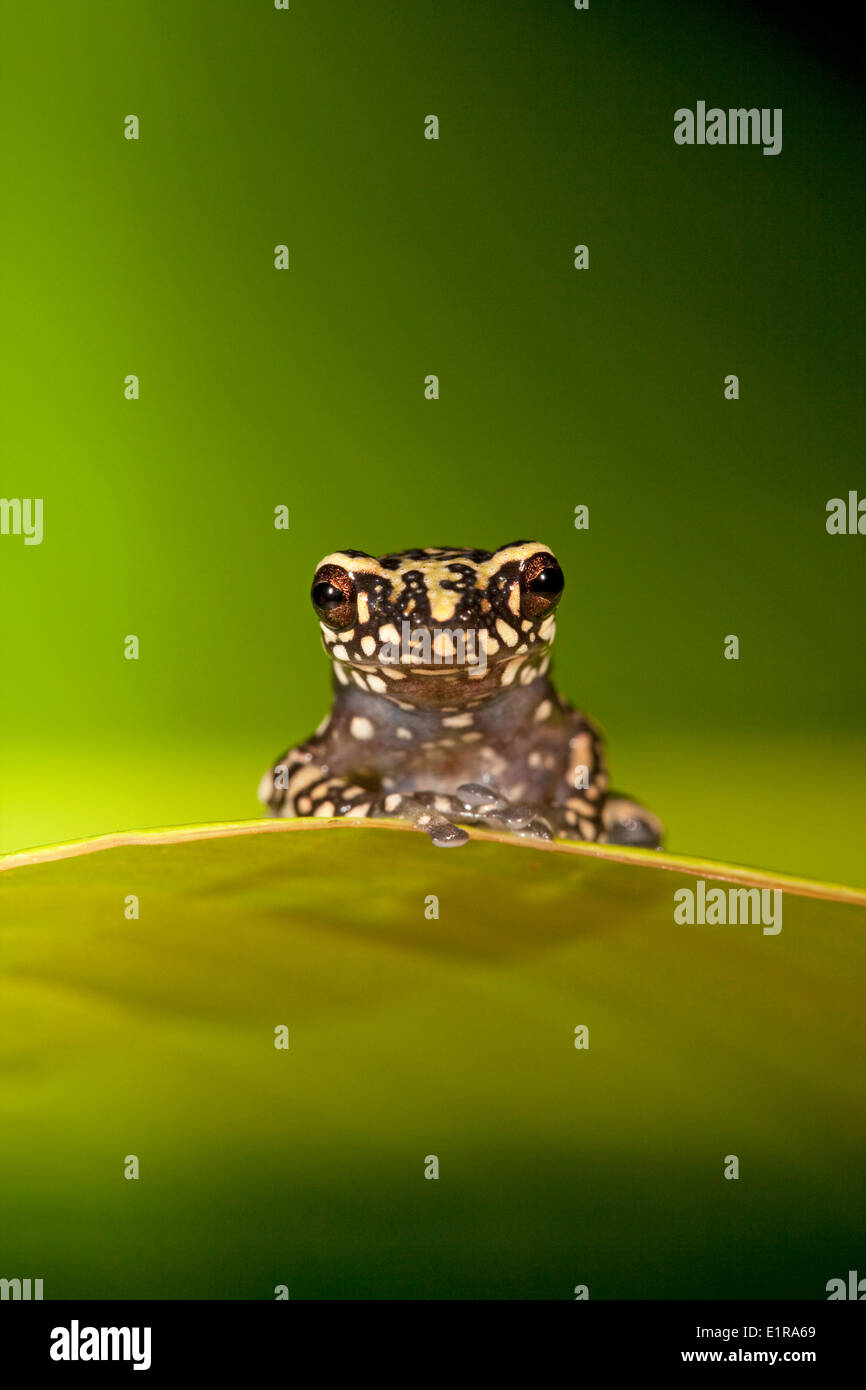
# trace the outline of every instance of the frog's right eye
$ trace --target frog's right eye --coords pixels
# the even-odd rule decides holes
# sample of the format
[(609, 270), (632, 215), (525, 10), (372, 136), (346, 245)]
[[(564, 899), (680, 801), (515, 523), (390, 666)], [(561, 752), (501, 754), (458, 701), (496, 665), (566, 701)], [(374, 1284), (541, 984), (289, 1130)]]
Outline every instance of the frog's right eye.
[(554, 555), (547, 551), (539, 551), (532, 555), (521, 568), (520, 577), (521, 592), (520, 609), (523, 617), (531, 620), (540, 619), (554, 610), (564, 587), (564, 575)]
[(351, 573), (338, 566), (328, 565), (321, 568), (315, 576), (311, 590), (312, 603), (320, 620), (333, 629), (340, 630), (352, 627), (356, 619), (356, 605), (357, 593)]

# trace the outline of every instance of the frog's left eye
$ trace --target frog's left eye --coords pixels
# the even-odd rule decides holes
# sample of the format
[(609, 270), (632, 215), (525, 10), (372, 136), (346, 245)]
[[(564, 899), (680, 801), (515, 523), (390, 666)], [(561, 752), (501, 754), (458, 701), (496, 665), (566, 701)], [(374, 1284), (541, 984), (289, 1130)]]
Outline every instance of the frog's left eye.
[(523, 616), (531, 619), (541, 616), (554, 608), (564, 588), (564, 575), (554, 556), (548, 552), (539, 552), (531, 557), (524, 565), (520, 574), (521, 596), (521, 611)]
[(354, 625), (356, 614), (356, 604), (357, 594), (354, 581), (350, 573), (339, 566), (325, 565), (316, 573), (311, 590), (311, 599), (316, 612), (323, 623), (336, 630), (346, 629)]

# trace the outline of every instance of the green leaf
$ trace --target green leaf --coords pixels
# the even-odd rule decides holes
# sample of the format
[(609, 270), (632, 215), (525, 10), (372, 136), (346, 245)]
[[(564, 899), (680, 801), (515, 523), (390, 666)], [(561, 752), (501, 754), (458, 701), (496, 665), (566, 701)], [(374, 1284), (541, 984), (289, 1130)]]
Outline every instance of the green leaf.
[[(567, 1298), (583, 1283), (593, 1297), (824, 1297), (827, 1279), (846, 1275), (862, 1248), (864, 892), (644, 852), (574, 845), (541, 848), (474, 831), (472, 844), (447, 853), (392, 825), (268, 821), (113, 836), (0, 860), (0, 1153), (4, 1198), (2, 1275), (44, 1278), (46, 1297), (272, 1298), (279, 1283), (295, 1298)], [(761, 925), (677, 925), (673, 893), (700, 880), (782, 891), (782, 931), (766, 936)], [(740, 1179), (723, 1178), (725, 1156), (739, 1157)], [(439, 1156), (440, 1179), (424, 1179), (426, 1156)], [(123, 1178), (125, 1158), (139, 1157), (139, 1181)], [(289, 1051), (273, 1047), (278, 1026), (289, 1027)], [(574, 1048), (577, 1026), (589, 1028), (589, 1048)], [(137, 920), (123, 915), (130, 894), (140, 903)], [(438, 920), (424, 915), (431, 894), (438, 898)]]

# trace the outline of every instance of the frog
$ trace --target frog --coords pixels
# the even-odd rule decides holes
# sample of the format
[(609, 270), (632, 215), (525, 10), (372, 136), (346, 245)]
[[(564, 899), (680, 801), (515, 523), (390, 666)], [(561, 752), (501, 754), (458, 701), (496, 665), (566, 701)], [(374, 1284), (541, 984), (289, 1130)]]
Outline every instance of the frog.
[(602, 735), (598, 727), (559, 693), (550, 676), (556, 614), (566, 581), (554, 552), (544, 543), (516, 540), (494, 550), (442, 546), (402, 550), (376, 557), (355, 548), (328, 553), (316, 567), (309, 594), (332, 670), (333, 706), (310, 738), (283, 753), (263, 776), (257, 795), (272, 817), (395, 818), (427, 834), (436, 848), (465, 845), (471, 825), (539, 842), (563, 839), (646, 849), (661, 848), (665, 828), (655, 815), (628, 795), (610, 790)]

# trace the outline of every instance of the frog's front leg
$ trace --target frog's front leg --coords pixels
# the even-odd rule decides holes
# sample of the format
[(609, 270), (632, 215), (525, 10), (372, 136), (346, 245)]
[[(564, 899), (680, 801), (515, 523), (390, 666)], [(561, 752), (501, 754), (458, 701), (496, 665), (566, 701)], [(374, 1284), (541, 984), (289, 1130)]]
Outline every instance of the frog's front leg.
[(314, 741), (288, 751), (264, 776), (259, 787), (259, 799), (277, 817), (364, 818), (381, 816), (404, 819), (427, 834), (436, 847), (452, 847), (465, 843), (470, 836), (436, 808), (434, 794), (406, 795), (396, 792), (372, 791), (346, 777), (333, 774), (320, 758)]
[(574, 838), (621, 846), (657, 848), (662, 844), (665, 829), (659, 819), (648, 809), (621, 793), (608, 790), (608, 777), (601, 734), (580, 711), (573, 710), (567, 767), (555, 795), (555, 804), (551, 815), (558, 837)]

